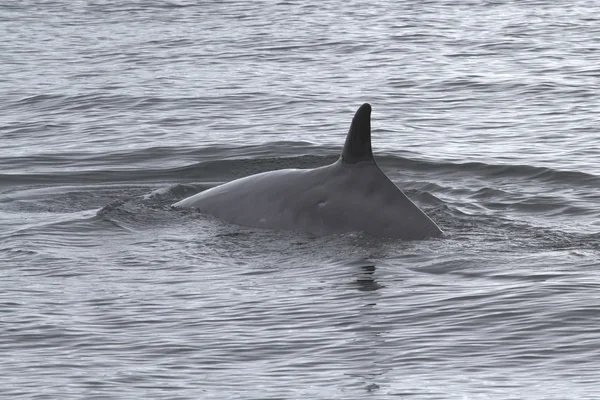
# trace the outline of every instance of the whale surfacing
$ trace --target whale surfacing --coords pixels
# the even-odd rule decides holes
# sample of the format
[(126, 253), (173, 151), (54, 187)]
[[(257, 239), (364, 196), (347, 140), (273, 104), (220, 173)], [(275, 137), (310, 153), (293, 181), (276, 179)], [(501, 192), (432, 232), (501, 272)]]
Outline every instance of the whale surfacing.
[(191, 207), (229, 222), (250, 227), (300, 231), (318, 235), (324, 235), (348, 232), (363, 232), (375, 236), (411, 240), (442, 236), (442, 230), (400, 190), (381, 170), (374, 160), (371, 145), (371, 106), (365, 102), (357, 111), (352, 121), (340, 158), (333, 164), (313, 169), (285, 169), (266, 172), (238, 179), (202, 192), (175, 203), (173, 207)]

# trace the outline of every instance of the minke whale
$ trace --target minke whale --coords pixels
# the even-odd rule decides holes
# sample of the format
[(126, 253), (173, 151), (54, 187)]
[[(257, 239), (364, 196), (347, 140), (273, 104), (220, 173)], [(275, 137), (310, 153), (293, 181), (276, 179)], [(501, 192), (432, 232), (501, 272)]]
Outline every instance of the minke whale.
[(287, 169), (265, 172), (235, 180), (204, 191), (173, 204), (173, 207), (196, 208), (201, 212), (238, 225), (261, 228), (299, 231), (321, 236), (349, 232), (363, 232), (374, 236), (413, 240), (441, 236), (443, 231), (391, 181), (378, 166), (372, 154), (371, 139), (371, 106), (366, 102), (355, 112), (340, 158), (333, 164), (313, 169)]

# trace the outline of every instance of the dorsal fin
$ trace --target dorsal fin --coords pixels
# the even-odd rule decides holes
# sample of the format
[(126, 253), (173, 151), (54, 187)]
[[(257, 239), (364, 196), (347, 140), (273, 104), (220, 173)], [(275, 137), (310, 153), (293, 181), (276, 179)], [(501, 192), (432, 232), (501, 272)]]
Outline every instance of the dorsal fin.
[(371, 107), (369, 103), (364, 103), (357, 111), (354, 116), (344, 146), (341, 157), (343, 163), (351, 164), (363, 161), (374, 161), (373, 158), (371, 144), (371, 127), (370, 123)]

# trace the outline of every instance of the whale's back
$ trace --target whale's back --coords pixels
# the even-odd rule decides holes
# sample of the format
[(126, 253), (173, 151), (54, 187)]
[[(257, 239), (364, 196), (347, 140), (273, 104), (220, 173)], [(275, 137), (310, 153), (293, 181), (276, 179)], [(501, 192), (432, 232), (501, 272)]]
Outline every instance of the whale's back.
[(356, 112), (349, 130), (341, 156), (337, 162), (328, 166), (308, 170), (290, 169), (267, 172), (239, 179), (211, 189), (176, 203), (174, 207), (194, 207), (205, 213), (233, 223), (254, 227), (303, 231), (315, 234), (325, 234), (360, 231), (379, 236), (407, 239), (418, 239), (441, 236), (442, 230), (424, 213), (380, 170), (373, 157), (371, 148), (370, 105), (364, 104)]
[(293, 169), (273, 171), (239, 179), (211, 189), (177, 203), (175, 207), (194, 207), (202, 212), (236, 224), (253, 227), (302, 231), (319, 235), (357, 231), (379, 236), (407, 239), (419, 239), (440, 235), (442, 231), (374, 164), (356, 164), (349, 166), (339, 161), (332, 165), (310, 170)]

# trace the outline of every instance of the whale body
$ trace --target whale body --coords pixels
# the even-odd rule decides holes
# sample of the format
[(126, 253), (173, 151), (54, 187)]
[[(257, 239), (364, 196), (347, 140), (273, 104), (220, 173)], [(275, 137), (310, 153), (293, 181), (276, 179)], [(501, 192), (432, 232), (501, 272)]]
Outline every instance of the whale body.
[(374, 160), (371, 147), (371, 106), (366, 103), (359, 108), (354, 117), (340, 158), (333, 164), (313, 169), (287, 169), (265, 172), (235, 180), (204, 191), (176, 203), (172, 207), (183, 207), (196, 208), (202, 212), (232, 223), (250, 227), (300, 231), (317, 235), (325, 235), (349, 232), (363, 232), (375, 236), (411, 240), (442, 236), (442, 230), (398, 188), (382, 171)]

